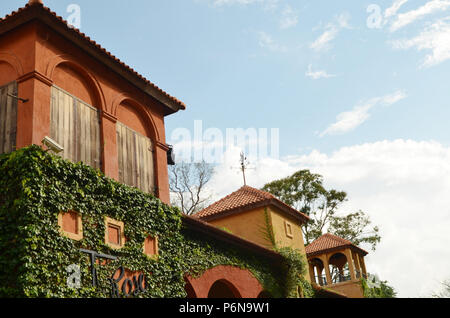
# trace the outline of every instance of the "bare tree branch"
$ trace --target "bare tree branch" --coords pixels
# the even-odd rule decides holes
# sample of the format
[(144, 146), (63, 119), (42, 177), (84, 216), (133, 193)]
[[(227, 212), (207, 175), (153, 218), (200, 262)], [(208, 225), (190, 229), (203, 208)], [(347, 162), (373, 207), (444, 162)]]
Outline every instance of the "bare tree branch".
[(213, 166), (203, 161), (199, 163), (179, 163), (169, 168), (169, 185), (172, 196), (172, 205), (179, 207), (184, 214), (188, 215), (192, 215), (204, 208), (206, 203), (210, 198), (204, 196), (204, 191), (207, 184), (211, 179), (214, 172)]

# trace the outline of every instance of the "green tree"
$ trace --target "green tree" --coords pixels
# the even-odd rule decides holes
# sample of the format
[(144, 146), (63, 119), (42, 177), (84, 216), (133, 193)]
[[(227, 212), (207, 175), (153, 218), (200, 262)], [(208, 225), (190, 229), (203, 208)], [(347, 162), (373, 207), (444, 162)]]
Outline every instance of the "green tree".
[(308, 170), (301, 170), (288, 177), (267, 184), (261, 189), (271, 193), (283, 202), (304, 213), (310, 217), (310, 221), (302, 227), (303, 232), (306, 244), (309, 244), (323, 234), (326, 229), (330, 233), (343, 237), (351, 241), (355, 244), (366, 243), (371, 244), (373, 251), (380, 241), (379, 230), (377, 226), (371, 228), (371, 222), (368, 216), (362, 211), (344, 216), (338, 216), (336, 213), (343, 203), (347, 201), (347, 193), (333, 189), (327, 190), (323, 184), (323, 178), (321, 175), (312, 173)]
[(395, 298), (397, 295), (397, 293), (393, 287), (389, 286), (387, 281), (382, 281), (375, 285), (377, 285), (378, 286), (373, 286), (375, 282), (365, 281), (367, 280), (362, 279), (361, 282), (363, 289), (365, 299), (366, 298)]
[(370, 227), (371, 223), (370, 219), (364, 212), (360, 210), (360, 211), (343, 216), (344, 217), (335, 216), (330, 219), (329, 232), (348, 240), (357, 245), (364, 243), (371, 245), (373, 251), (375, 249), (377, 244), (380, 242), (381, 238), (379, 234), (379, 230), (378, 226)]

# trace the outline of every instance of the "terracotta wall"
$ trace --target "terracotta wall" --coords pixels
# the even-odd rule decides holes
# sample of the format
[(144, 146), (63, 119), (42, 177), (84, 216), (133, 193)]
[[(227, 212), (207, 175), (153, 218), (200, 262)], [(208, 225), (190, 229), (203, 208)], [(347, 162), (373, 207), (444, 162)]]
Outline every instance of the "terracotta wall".
[(106, 175), (118, 179), (118, 167), (115, 122), (119, 120), (131, 128), (151, 138), (155, 145), (154, 151), (156, 171), (156, 182), (159, 197), (165, 202), (169, 204), (167, 161), (165, 140), (164, 111), (162, 104), (141, 91), (70, 42), (39, 22), (31, 22), (5, 35), (0, 38), (0, 86), (16, 79), (20, 98), (30, 99), (26, 104), (19, 103), (17, 143), (18, 148), (33, 144), (40, 145), (43, 138), (49, 135), (50, 123), (50, 87), (56, 85), (102, 111), (103, 169)]
[(252, 242), (268, 248), (273, 248), (272, 244), (264, 234), (264, 229), (266, 229), (266, 222), (264, 214), (264, 208), (258, 208), (247, 211), (238, 213), (216, 220), (208, 221), (209, 224), (219, 228), (225, 228), (231, 231), (235, 235)]
[(192, 298), (207, 298), (213, 284), (219, 281), (224, 282), (233, 292), (236, 298), (257, 298), (263, 290), (262, 286), (254, 276), (249, 271), (230, 266), (218, 266), (208, 270), (201, 276), (197, 278), (186, 277), (188, 296)]

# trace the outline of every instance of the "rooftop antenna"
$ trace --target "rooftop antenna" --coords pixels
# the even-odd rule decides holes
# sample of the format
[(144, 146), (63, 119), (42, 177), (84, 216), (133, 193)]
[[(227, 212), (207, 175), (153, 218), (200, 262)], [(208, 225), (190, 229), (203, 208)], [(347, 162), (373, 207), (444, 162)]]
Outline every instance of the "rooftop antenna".
[(243, 178), (244, 184), (245, 187), (247, 185), (246, 178), (246, 171), (250, 169), (255, 169), (249, 167), (249, 163), (247, 158), (244, 153), (245, 152), (241, 152), (240, 155), (240, 166), (239, 168), (235, 167), (230, 167), (233, 169), (237, 169), (241, 170)]
[(243, 176), (244, 184), (245, 187), (247, 185), (246, 181), (246, 177), (245, 172), (247, 168), (248, 164), (248, 162), (247, 158), (244, 153), (245, 152), (241, 152), (240, 157), (240, 163)]

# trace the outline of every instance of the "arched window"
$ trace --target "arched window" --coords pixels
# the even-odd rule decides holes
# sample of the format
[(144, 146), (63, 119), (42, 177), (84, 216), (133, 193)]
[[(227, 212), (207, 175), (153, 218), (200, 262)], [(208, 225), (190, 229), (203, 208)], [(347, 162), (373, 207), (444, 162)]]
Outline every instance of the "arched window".
[(65, 149), (59, 154), (64, 158), (74, 162), (82, 162), (97, 169), (101, 169), (102, 148), (101, 143), (100, 112), (95, 106), (97, 106), (95, 90), (85, 76), (74, 67), (68, 64), (62, 63), (55, 69), (54, 76), (55, 85), (51, 88), (51, 118), (50, 137)]
[(311, 265), (313, 270), (312, 277), (314, 282), (320, 286), (324, 286), (328, 284), (327, 280), (326, 275), (324, 272), (324, 265), (322, 261), (318, 258), (313, 258), (310, 262)]
[(344, 254), (340, 253), (335, 253), (330, 257), (329, 262), (331, 279), (333, 284), (339, 283), (351, 280), (351, 277), (348, 265), (347, 257)]
[(16, 147), (17, 117), (17, 99), (10, 96), (17, 96), (17, 82), (13, 82), (4, 86), (0, 87), (0, 154), (4, 153), (8, 153), (14, 151)]
[(118, 120), (117, 125), (117, 139), (119, 172), (119, 182), (138, 188), (143, 191), (149, 193), (156, 193), (155, 188), (154, 157), (154, 145), (149, 132), (149, 123), (146, 123), (141, 112), (138, 109), (139, 107), (129, 102), (124, 102), (119, 105), (117, 116)]

